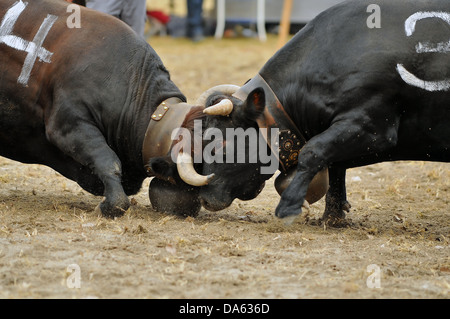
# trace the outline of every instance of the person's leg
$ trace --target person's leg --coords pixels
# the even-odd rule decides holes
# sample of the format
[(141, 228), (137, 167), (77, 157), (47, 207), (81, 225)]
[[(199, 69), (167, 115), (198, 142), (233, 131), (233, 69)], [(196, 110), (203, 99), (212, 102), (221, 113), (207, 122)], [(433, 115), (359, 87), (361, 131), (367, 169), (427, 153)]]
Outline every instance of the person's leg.
[(120, 19), (124, 0), (87, 0), (86, 3), (86, 7), (105, 13), (112, 15)]
[(146, 14), (146, 0), (135, 0), (131, 1), (125, 1), (122, 13), (122, 20), (132, 27), (135, 32), (143, 38), (144, 38), (144, 34), (147, 15)]
[(187, 0), (187, 36), (191, 38), (192, 40), (197, 41), (201, 40), (203, 37), (203, 31), (202, 10), (203, 0)]

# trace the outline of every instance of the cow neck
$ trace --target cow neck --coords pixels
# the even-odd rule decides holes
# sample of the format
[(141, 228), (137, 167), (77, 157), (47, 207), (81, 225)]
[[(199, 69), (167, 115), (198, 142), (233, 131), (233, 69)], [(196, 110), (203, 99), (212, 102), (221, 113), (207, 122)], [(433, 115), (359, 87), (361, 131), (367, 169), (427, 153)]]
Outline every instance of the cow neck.
[[(257, 119), (257, 123), (260, 129), (265, 128), (261, 132), (272, 151), (272, 153), (276, 155), (281, 167), (281, 171), (286, 172), (290, 168), (298, 164), (298, 156), (301, 149), (307, 142), (297, 127), (286, 112), (283, 106), (276, 95), (268, 84), (260, 74), (257, 75), (240, 88), (233, 96), (241, 100), (245, 101), (250, 93), (257, 88), (264, 88), (266, 103), (263, 114)], [(271, 136), (272, 130), (277, 127), (279, 136)]]
[(144, 138), (142, 149), (143, 162), (148, 176), (153, 176), (152, 170), (147, 166), (151, 158), (166, 156), (169, 153), (173, 140), (171, 139), (173, 131), (181, 127), (187, 115), (193, 107), (176, 97), (172, 97), (161, 102), (151, 116)]

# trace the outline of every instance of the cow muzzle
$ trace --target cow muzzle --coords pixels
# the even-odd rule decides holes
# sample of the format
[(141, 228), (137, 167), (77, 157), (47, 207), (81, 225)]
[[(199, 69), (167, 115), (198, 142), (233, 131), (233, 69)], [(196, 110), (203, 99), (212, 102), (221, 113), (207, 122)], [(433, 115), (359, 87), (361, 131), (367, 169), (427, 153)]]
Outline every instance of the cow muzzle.
[(203, 207), (207, 210), (213, 212), (222, 210), (228, 207), (232, 204), (233, 200), (233, 198), (225, 199), (221, 198), (221, 199), (215, 197), (206, 199), (200, 193), (200, 202), (202, 206)]

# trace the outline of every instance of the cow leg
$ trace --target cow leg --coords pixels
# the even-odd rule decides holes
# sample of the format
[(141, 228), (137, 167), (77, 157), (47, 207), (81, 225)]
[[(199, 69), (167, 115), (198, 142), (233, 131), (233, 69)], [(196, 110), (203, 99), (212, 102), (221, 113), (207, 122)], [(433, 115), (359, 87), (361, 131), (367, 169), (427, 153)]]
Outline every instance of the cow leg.
[[(301, 213), (301, 208), (309, 185), (313, 177), (322, 169), (336, 163), (353, 160), (369, 154), (383, 151), (395, 145), (397, 140), (397, 129), (395, 126), (374, 128), (374, 127), (363, 127), (364, 121), (359, 118), (353, 118), (350, 120), (343, 119), (336, 122), (325, 131), (309, 140), (300, 152), (297, 173), (290, 184), (283, 193), (275, 212), (276, 216), (282, 218), (290, 216), (295, 216)], [(328, 197), (330, 201), (338, 199), (338, 204), (344, 208), (342, 201), (345, 197), (341, 194), (346, 190), (342, 186), (344, 174), (340, 171), (333, 173), (332, 191)], [(371, 121), (366, 121), (369, 126)], [(341, 178), (336, 178), (341, 174)], [(329, 205), (329, 210), (333, 207)]]
[(47, 122), (46, 130), (49, 140), (61, 150), (82, 165), (90, 168), (98, 177), (104, 185), (104, 199), (99, 206), (101, 213), (106, 217), (114, 217), (121, 216), (130, 207), (130, 202), (121, 185), (121, 163), (118, 157), (115, 153), (108, 145), (104, 137), (98, 128), (91, 123), (83, 119), (71, 117), (70, 110), (62, 117), (57, 114), (52, 116)]
[(346, 170), (345, 168), (335, 167), (332, 166), (328, 168), (329, 178), (329, 184), (330, 186), (326, 196), (325, 202), (326, 204), (324, 213), (322, 217), (322, 220), (329, 224), (334, 226), (337, 225), (345, 219), (345, 211), (349, 212), (351, 207), (350, 203), (347, 201), (346, 192), (346, 183), (345, 185)]

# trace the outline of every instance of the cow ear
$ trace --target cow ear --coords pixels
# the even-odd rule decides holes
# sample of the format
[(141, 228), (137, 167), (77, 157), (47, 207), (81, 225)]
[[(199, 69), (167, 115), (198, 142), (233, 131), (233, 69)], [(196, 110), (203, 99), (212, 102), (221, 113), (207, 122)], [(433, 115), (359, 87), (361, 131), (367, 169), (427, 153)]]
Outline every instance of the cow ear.
[(265, 107), (265, 93), (263, 88), (257, 88), (252, 91), (249, 94), (246, 100), (244, 107), (244, 114), (246, 119), (254, 122), (264, 111)]

